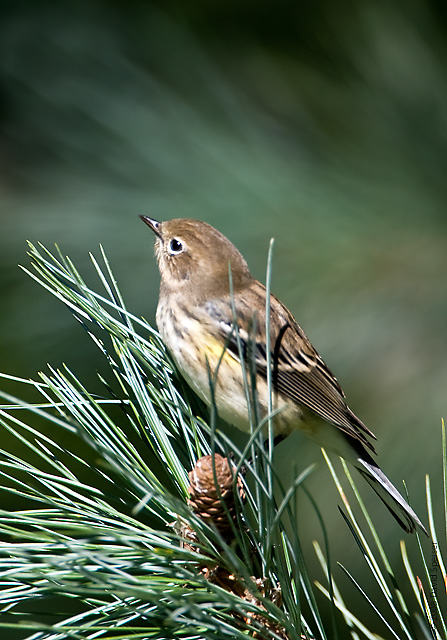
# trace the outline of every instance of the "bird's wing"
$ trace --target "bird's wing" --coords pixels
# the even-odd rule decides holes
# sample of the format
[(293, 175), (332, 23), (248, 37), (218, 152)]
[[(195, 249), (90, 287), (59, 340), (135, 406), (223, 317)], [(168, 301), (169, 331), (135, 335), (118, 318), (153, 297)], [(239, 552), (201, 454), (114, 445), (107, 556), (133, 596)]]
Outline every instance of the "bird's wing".
[[(304, 406), (325, 420), (343, 431), (373, 451), (375, 450), (364, 434), (375, 439), (374, 435), (355, 415), (346, 404), (343, 391), (336, 379), (321, 357), (311, 344), (304, 332), (281, 302), (272, 295), (270, 309), (270, 344), (273, 388), (284, 396)], [(264, 303), (248, 306), (245, 296), (235, 297), (235, 307), (237, 323), (228, 324), (228, 312), (216, 314), (222, 319), (219, 324), (228, 349), (240, 361), (241, 354), (246, 362), (254, 361), (258, 373), (267, 379), (267, 365), (265, 330), (265, 312), (260, 311), (265, 308), (265, 293)], [(261, 284), (255, 283), (262, 289), (257, 293), (261, 299), (264, 289)], [(253, 307), (258, 310), (254, 318)]]
[[(349, 408), (344, 399), (344, 394), (338, 382), (321, 357), (312, 346), (298, 325), (294, 323), (283, 325), (282, 330), (283, 338), (280, 331), (278, 337), (282, 344), (275, 345), (272, 356), (272, 377), (275, 387), (280, 393), (305, 406), (324, 419), (361, 442), (373, 451), (374, 449), (364, 434), (374, 438), (374, 434), (361, 422)], [(267, 377), (267, 365), (257, 361), (257, 367), (260, 373)]]

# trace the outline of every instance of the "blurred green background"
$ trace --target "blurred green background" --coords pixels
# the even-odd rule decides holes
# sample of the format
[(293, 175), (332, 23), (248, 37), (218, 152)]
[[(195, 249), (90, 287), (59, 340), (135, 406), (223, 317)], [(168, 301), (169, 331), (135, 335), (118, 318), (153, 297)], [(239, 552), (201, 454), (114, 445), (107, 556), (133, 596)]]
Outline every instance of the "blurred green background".
[[(437, 497), (441, 499), (440, 422), (446, 414), (447, 352), (447, 12), (445, 3), (425, 0), (388, 3), (375, 0), (295, 2), (201, 0), (153, 2), (10, 2), (0, 1), (0, 370), (19, 376), (35, 377), (37, 370), (66, 361), (87, 386), (96, 387), (96, 369), (106, 369), (101, 357), (69, 312), (16, 267), (27, 263), (25, 239), (51, 246), (57, 243), (83, 273), (94, 273), (87, 254), (103, 243), (130, 310), (153, 321), (159, 282), (150, 233), (136, 217), (143, 213), (161, 220), (176, 217), (198, 217), (217, 227), (239, 247), (257, 277), (264, 280), (269, 239), (275, 237), (273, 289), (294, 314), (346, 390), (350, 406), (377, 435), (380, 464), (398, 487), (405, 477), (415, 509), (426, 523), (424, 475), (430, 472)], [(334, 558), (343, 562), (375, 595), (374, 586), (337, 510), (338, 497), (317, 447), (296, 437), (277, 450), (286, 468), (318, 460), (321, 466), (308, 484), (327, 517)], [(400, 575), (398, 542), (401, 532), (366, 484), (361, 491), (378, 522)], [(312, 562), (311, 539), (321, 533), (308, 505), (303, 499), (301, 529)], [(3, 388), (20, 395), (22, 388), (4, 383)], [(375, 630), (386, 634), (371, 613)], [(337, 573), (341, 588), (350, 586)]]

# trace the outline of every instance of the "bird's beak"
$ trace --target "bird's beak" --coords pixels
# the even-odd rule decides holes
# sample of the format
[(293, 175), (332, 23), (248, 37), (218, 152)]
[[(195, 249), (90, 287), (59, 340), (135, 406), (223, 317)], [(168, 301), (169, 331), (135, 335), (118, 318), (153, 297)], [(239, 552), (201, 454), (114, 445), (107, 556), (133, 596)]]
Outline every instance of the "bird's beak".
[(149, 218), (148, 216), (140, 215), (139, 217), (142, 219), (145, 224), (147, 224), (156, 235), (161, 238), (161, 223), (154, 219)]

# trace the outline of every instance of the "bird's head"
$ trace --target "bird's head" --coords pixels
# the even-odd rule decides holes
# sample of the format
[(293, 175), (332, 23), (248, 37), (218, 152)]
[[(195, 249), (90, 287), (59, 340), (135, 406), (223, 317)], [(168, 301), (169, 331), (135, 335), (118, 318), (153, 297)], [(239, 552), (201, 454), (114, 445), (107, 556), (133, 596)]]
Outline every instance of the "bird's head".
[(201, 296), (212, 297), (230, 292), (229, 269), (231, 267), (232, 290), (236, 291), (244, 286), (250, 281), (251, 277), (246, 261), (233, 244), (222, 234), (210, 225), (201, 221), (190, 219), (176, 219), (160, 222), (146, 216), (140, 216), (156, 235), (155, 251), (161, 276), (161, 287), (167, 292), (188, 294), (196, 298)]

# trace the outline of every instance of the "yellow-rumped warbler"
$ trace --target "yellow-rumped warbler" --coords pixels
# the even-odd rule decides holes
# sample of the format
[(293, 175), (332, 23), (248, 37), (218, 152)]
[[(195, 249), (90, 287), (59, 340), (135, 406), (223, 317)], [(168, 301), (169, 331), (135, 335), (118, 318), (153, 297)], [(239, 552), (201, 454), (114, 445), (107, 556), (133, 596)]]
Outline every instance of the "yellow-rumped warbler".
[[(156, 320), (161, 335), (179, 370), (191, 387), (207, 404), (211, 404), (210, 372), (217, 371), (213, 399), (220, 417), (244, 431), (248, 431), (250, 426), (240, 355), (249, 351), (256, 368), (256, 392), (261, 417), (268, 412), (266, 336), (266, 291), (264, 286), (251, 275), (245, 259), (226, 237), (207, 223), (190, 219), (175, 219), (163, 223), (142, 215), (143, 220), (157, 236), (155, 246), (161, 281)], [(347, 406), (342, 388), (285, 306), (272, 295), (270, 299), (270, 342), (274, 404), (278, 411), (273, 420), (275, 436), (286, 436), (297, 429), (353, 464), (372, 487), (406, 532), (414, 532), (416, 524), (427, 534), (418, 517), (381, 470), (368, 451), (375, 452), (367, 436), (375, 439), (374, 435)], [(237, 338), (235, 332), (234, 316), (237, 322)]]

